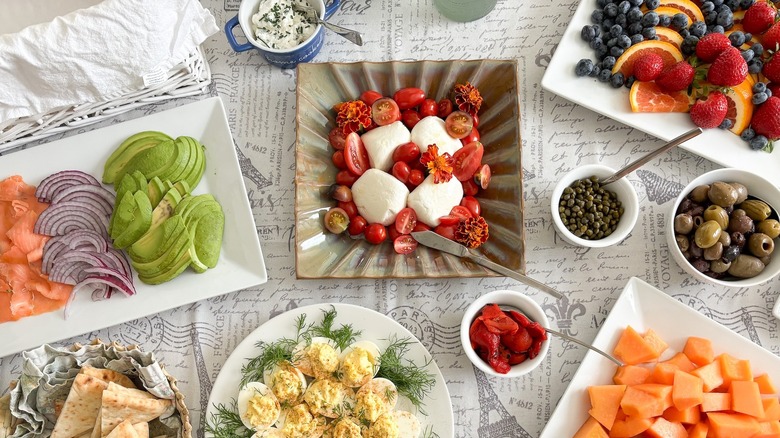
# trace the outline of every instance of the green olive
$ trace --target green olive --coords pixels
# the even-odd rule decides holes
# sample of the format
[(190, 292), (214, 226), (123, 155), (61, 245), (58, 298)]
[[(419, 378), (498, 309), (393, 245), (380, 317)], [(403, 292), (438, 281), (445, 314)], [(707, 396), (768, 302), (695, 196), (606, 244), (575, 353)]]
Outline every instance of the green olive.
[(725, 248), (731, 245), (731, 238), (729, 233), (727, 232), (722, 232), (719, 241), (723, 246)]
[(705, 260), (712, 261), (720, 259), (722, 255), (723, 251), (723, 245), (718, 241), (713, 245), (708, 248), (704, 249), (703, 256)]
[(689, 240), (687, 236), (681, 234), (677, 234), (679, 235), (676, 235), (676, 241), (680, 251), (684, 252), (688, 251), (689, 247)]
[(711, 220), (703, 223), (696, 231), (694, 237), (694, 241), (697, 246), (703, 249), (709, 248), (717, 243), (720, 237), (722, 230), (718, 222)]
[(764, 263), (762, 263), (760, 259), (746, 254), (740, 254), (732, 261), (728, 273), (737, 278), (749, 278), (754, 277), (762, 272), (765, 267)]
[(764, 234), (768, 235), (771, 239), (777, 238), (780, 234), (780, 222), (774, 219), (765, 219), (757, 224), (757, 231)]
[(708, 207), (704, 210), (703, 215), (705, 221), (713, 220), (717, 222), (720, 226), (722, 230), (727, 229), (729, 221), (729, 215), (723, 207), (713, 204)]
[(702, 203), (708, 199), (708, 191), (710, 190), (710, 186), (705, 184), (706, 185), (701, 185), (694, 188), (688, 196), (690, 200), (696, 203)]
[(674, 220), (674, 232), (681, 234), (687, 234), (691, 232), (693, 228), (693, 221), (692, 217), (688, 214), (683, 213), (676, 216)]
[(737, 193), (737, 199), (735, 200), (735, 204), (739, 204), (743, 202), (747, 199), (748, 195), (748, 191), (747, 187), (740, 183), (736, 182), (731, 182), (730, 185), (736, 189)]
[(713, 260), (710, 264), (710, 270), (716, 273), (721, 273), (725, 272), (730, 268), (731, 264), (731, 262), (726, 262), (721, 259), (717, 259), (719, 260)]
[(772, 211), (768, 204), (760, 200), (756, 199), (749, 199), (740, 204), (739, 207), (745, 211), (747, 216), (754, 220), (759, 221), (767, 219), (771, 215)]
[(708, 197), (711, 202), (725, 208), (734, 205), (738, 195), (735, 188), (729, 184), (724, 182), (715, 182), (710, 187), (708, 193)]
[(761, 233), (753, 233), (748, 239), (747, 245), (750, 252), (757, 257), (763, 257), (771, 255), (774, 249), (774, 242), (768, 235)]

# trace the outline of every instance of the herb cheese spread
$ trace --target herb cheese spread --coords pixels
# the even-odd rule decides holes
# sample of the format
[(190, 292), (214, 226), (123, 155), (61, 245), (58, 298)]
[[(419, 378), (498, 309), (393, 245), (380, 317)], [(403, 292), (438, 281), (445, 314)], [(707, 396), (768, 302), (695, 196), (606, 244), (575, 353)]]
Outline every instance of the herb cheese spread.
[(316, 28), (314, 18), (309, 16), (299, 5), (306, 7), (311, 7), (305, 0), (262, 0), (259, 5), (258, 12), (253, 15), (252, 20), (254, 27), (255, 38), (269, 48), (276, 49), (288, 49), (296, 47), (310, 37)]

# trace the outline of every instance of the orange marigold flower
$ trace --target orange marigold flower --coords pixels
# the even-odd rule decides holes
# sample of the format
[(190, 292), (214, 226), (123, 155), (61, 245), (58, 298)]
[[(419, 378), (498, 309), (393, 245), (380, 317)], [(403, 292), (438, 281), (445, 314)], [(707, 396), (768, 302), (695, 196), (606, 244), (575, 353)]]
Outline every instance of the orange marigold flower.
[(482, 245), (489, 238), (488, 225), (482, 216), (478, 216), (461, 221), (458, 225), (455, 232), (455, 240), (460, 243), (470, 248), (476, 248)]
[(439, 156), (437, 145), (433, 144), (428, 146), (427, 152), (423, 153), (420, 159), (421, 163), (426, 166), (430, 174), (434, 175), (434, 183), (448, 182), (452, 178), (453, 166), (453, 160), (449, 153), (446, 152)]
[(338, 126), (342, 131), (345, 136), (352, 132), (357, 132), (370, 126), (373, 121), (371, 117), (371, 108), (360, 100), (339, 103), (335, 108), (337, 112), (336, 122)]
[(482, 104), (483, 100), (479, 90), (468, 82), (465, 84), (458, 84), (454, 86), (455, 102), (460, 110), (468, 113), (473, 116), (477, 114)]

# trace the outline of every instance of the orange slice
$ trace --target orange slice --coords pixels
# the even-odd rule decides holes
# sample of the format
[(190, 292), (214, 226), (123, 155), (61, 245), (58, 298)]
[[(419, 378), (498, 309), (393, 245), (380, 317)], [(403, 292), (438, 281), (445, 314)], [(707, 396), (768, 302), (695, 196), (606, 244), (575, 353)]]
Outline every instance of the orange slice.
[(681, 45), (683, 41), (683, 37), (677, 32), (669, 28), (657, 26), (655, 28), (656, 34), (662, 42), (663, 41), (668, 42), (672, 44), (679, 50), (681, 49)]
[[(664, 14), (672, 16), (680, 12), (685, 13), (689, 19), (688, 25), (689, 25), (696, 21), (705, 22), (703, 14), (698, 6), (692, 0), (660, 0), (660, 6), (655, 11), (660, 15)], [(668, 7), (677, 11), (667, 11)]]
[(749, 75), (747, 79), (740, 84), (727, 90), (725, 94), (728, 102), (728, 108), (726, 118), (732, 121), (732, 128), (729, 130), (739, 136), (748, 126), (752, 118), (754, 107), (752, 100), (752, 90), (753, 80)]
[(617, 60), (612, 70), (613, 74), (620, 72), (626, 77), (632, 76), (634, 63), (641, 57), (649, 53), (655, 53), (661, 56), (665, 68), (683, 60), (683, 57), (679, 49), (673, 44), (665, 41), (655, 40), (646, 40), (633, 45), (622, 54)]
[(629, 96), (632, 112), (688, 112), (689, 108), (689, 97), (685, 91), (681, 91), (669, 93), (663, 90), (653, 82), (645, 82), (635, 81), (631, 88)]

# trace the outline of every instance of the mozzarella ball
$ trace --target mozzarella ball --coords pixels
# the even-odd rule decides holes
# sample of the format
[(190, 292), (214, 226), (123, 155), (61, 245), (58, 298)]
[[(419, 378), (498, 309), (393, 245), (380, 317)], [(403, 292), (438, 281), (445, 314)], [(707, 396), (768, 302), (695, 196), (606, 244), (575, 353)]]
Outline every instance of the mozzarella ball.
[(449, 214), (453, 207), (459, 205), (463, 197), (463, 189), (461, 184), (456, 178), (452, 177), (448, 182), (434, 183), (434, 179), (433, 175), (429, 175), (408, 197), (408, 205), (415, 210), (418, 220), (431, 227), (437, 227), (440, 223), (440, 218)]
[(375, 128), (362, 135), (361, 139), (368, 153), (371, 167), (385, 171), (389, 171), (394, 163), (392, 157), (393, 153), (398, 146), (409, 142), (411, 138), (410, 132), (401, 121), (397, 121), (391, 124)]
[(428, 116), (419, 121), (414, 127), (411, 132), (411, 141), (419, 146), (421, 153), (426, 152), (429, 145), (436, 144), (440, 155), (446, 152), (452, 155), (463, 146), (461, 141), (450, 136), (446, 129), (445, 121), (436, 116)]
[(379, 223), (386, 226), (393, 223), (397, 215), (406, 205), (409, 192), (407, 186), (391, 175), (378, 169), (369, 169), (352, 185), (352, 192), (353, 200), (361, 216), (369, 223)]

